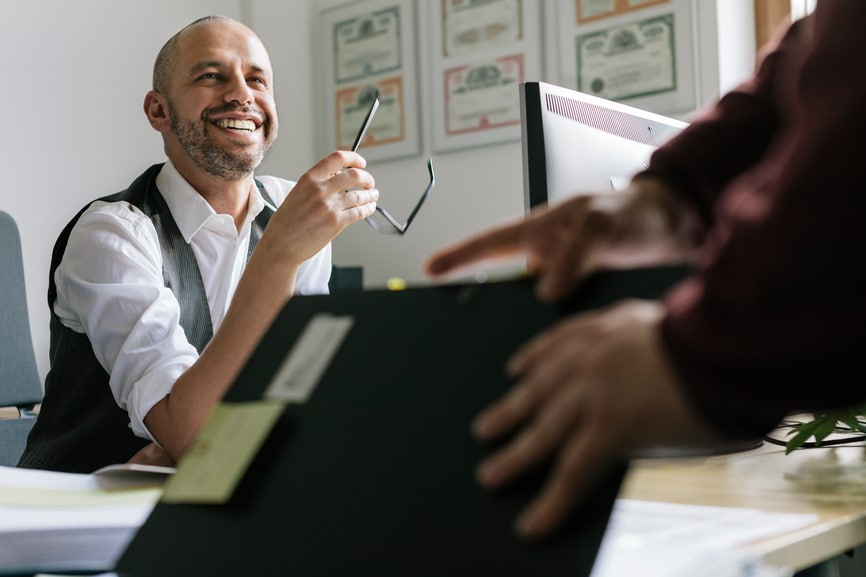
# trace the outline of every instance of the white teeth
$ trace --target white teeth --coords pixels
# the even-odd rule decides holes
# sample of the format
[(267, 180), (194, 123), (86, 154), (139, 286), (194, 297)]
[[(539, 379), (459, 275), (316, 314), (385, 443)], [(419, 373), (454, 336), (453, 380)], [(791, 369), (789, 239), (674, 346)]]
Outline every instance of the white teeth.
[(254, 122), (250, 120), (226, 119), (221, 119), (215, 123), (221, 128), (230, 128), (250, 131), (254, 131), (256, 127)]

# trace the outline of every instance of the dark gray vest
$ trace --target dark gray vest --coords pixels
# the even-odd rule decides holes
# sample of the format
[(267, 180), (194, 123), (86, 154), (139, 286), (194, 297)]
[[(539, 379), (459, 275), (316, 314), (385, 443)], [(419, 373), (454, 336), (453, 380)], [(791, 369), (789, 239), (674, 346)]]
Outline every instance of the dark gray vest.
[[(127, 412), (116, 405), (109, 386), (109, 376), (96, 359), (87, 336), (65, 327), (53, 312), (56, 293), (54, 274), (63, 257), (71, 230), (87, 207), (86, 205), (63, 229), (54, 247), (50, 269), (48, 299), (50, 312), (50, 370), (46, 378), (45, 394), (39, 415), (18, 466), (72, 472), (91, 472), (106, 465), (124, 462), (149, 442), (132, 434)], [(163, 273), (165, 286), (173, 292), (180, 305), (180, 322), (190, 342), (200, 353), (213, 336), (212, 322), (203, 283), (194, 254), (183, 238), (154, 181), (163, 164), (152, 166), (134, 181), (127, 190), (99, 199), (107, 202), (126, 201), (135, 206), (151, 218), (157, 232), (163, 257)], [(254, 221), (251, 232), (249, 256), (257, 243), (272, 213), (267, 207)], [(273, 203), (257, 180), (260, 192), (269, 203)]]

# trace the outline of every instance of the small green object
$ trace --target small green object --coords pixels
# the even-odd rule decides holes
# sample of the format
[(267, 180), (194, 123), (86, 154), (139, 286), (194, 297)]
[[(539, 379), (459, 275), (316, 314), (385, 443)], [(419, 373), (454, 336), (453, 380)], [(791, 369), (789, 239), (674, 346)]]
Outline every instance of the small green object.
[(386, 286), (388, 290), (395, 291), (404, 290), (407, 285), (406, 281), (401, 278), (396, 277), (392, 277), (387, 280)]
[[(842, 433), (849, 434), (853, 432), (866, 433), (866, 424), (858, 418), (866, 415), (866, 404), (846, 410), (831, 411), (824, 413), (813, 413), (813, 420), (800, 423), (792, 428), (788, 435), (794, 435), (786, 444), (786, 455), (805, 445), (809, 438), (814, 437), (814, 445), (819, 446), (830, 435), (834, 433)], [(846, 428), (838, 427), (841, 422)]]

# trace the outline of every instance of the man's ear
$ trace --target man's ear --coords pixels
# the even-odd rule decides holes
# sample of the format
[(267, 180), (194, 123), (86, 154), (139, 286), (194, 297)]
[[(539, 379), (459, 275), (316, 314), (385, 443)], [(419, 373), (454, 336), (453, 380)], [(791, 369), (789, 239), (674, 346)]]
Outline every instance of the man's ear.
[(157, 92), (152, 90), (146, 94), (143, 105), (144, 111), (152, 127), (159, 132), (166, 132), (170, 130), (170, 122), (168, 112), (164, 102), (164, 96)]

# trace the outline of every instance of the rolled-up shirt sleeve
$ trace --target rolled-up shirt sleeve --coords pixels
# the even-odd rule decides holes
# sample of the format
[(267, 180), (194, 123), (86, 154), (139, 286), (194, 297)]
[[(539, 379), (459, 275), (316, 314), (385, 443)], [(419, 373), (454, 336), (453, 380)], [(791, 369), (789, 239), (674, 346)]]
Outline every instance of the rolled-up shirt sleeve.
[(110, 376), (110, 386), (117, 405), (128, 412), (132, 430), (137, 436), (154, 440), (142, 421), (155, 404), (169, 394), (177, 378), (196, 361), (198, 354), (194, 346), (190, 344), (179, 322), (180, 312), (177, 300), (164, 284), (161, 253), (155, 229), (149, 219), (137, 209), (125, 202), (105, 203), (96, 201), (81, 217), (73, 229), (63, 258), (55, 274), (58, 294), (53, 310), (65, 326), (87, 335), (97, 359)]

